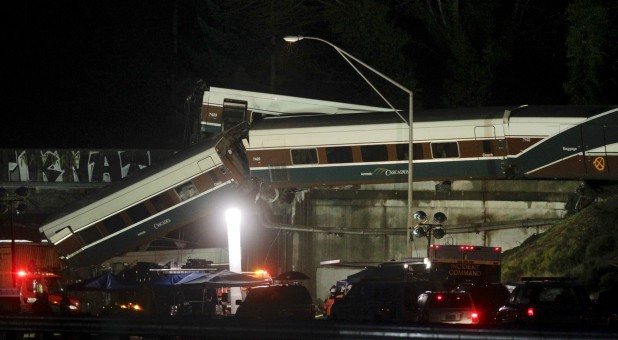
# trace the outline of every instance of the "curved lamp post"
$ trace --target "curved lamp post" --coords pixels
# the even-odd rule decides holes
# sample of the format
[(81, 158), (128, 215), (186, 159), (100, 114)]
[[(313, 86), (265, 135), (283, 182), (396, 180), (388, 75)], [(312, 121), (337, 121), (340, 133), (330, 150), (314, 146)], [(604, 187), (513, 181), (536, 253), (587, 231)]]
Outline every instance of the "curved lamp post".
[[(242, 272), (241, 259), (241, 238), (240, 231), (241, 213), (239, 209), (235, 208), (230, 208), (225, 211), (225, 215), (228, 237), (228, 246), (229, 270), (233, 272), (240, 273)], [(240, 287), (230, 287), (230, 295), (231, 313), (235, 314), (238, 307), (236, 303), (237, 300), (242, 300), (242, 293)]]
[[(409, 89), (398, 83), (337, 46), (326, 40), (320, 38), (307, 36), (291, 35), (283, 37), (285, 41), (292, 43), (305, 39), (319, 41), (333, 47), (348, 63), (390, 107), (405, 123), (405, 120), (394, 107), (358, 69), (350, 60), (351, 59), (377, 75), (391, 83), (409, 95), (409, 117), (407, 123), (409, 127), (408, 170), (408, 201), (407, 228), (410, 233), (413, 227), (413, 215), (412, 211), (413, 199), (413, 128), (412, 124), (413, 120), (413, 92)], [(411, 256), (411, 242), (410, 238), (406, 236), (407, 242), (407, 255)]]
[(410, 238), (415, 237), (417, 238), (426, 237), (427, 241), (427, 257), (429, 257), (430, 245), (432, 236), (437, 239), (441, 239), (446, 235), (446, 231), (443, 229), (442, 225), (447, 219), (446, 215), (442, 212), (438, 212), (434, 214), (434, 223), (426, 223), (428, 219), (427, 214), (423, 211), (418, 211), (414, 213), (414, 218), (419, 222), (412, 230)]
[(20, 187), (15, 190), (15, 194), (11, 194), (4, 188), (0, 186), (0, 215), (9, 212), (10, 235), (11, 239), (11, 266), (12, 284), (14, 288), (16, 285), (16, 272), (15, 239), (13, 218), (14, 212), (19, 215), (27, 209), (26, 198), (28, 193), (28, 189), (24, 187)]

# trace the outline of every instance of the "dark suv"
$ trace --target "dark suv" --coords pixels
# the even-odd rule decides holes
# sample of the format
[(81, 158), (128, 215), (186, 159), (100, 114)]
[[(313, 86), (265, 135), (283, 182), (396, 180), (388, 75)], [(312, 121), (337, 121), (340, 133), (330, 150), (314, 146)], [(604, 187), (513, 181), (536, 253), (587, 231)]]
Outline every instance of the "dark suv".
[(504, 306), (499, 309), (496, 315), (496, 321), (505, 324), (532, 325), (551, 325), (555, 324), (577, 326), (586, 325), (590, 312), (591, 302), (584, 286), (568, 278), (545, 278), (531, 277), (529, 278), (522, 278), (522, 282), (515, 287)]
[(314, 319), (315, 315), (312, 300), (309, 292), (306, 287), (299, 285), (276, 285), (265, 287), (258, 287), (250, 290), (245, 300), (239, 305), (236, 313), (236, 317), (242, 319), (270, 319), (309, 320)]
[(507, 301), (510, 295), (510, 292), (507, 287), (501, 284), (489, 284), (485, 285), (460, 285), (456, 291), (464, 291), (469, 293), (474, 303), (479, 319), (479, 324), (491, 324), (496, 322), (495, 318), (498, 311)]
[(471, 296), (466, 292), (458, 291), (452, 292), (427, 292), (419, 295), (418, 300), (419, 311), (417, 321), (428, 323), (441, 323), (464, 324), (477, 324), (479, 321), (479, 316), (476, 310)]

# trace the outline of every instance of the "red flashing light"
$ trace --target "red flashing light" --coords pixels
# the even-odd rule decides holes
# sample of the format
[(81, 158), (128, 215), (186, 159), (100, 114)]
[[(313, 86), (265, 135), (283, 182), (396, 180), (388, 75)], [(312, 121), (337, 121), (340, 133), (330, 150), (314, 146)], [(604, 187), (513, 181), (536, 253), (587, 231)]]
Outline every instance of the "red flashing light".
[(527, 315), (531, 317), (534, 316), (534, 308), (528, 308), (527, 311)]
[(473, 250), (474, 250), (475, 247), (473, 246), (460, 246), (460, 250), (464, 251)]
[(494, 247), (493, 251), (494, 250), (496, 252), (501, 252), (501, 247)]
[(436, 300), (438, 301), (442, 301), (443, 299), (443, 295), (440, 294), (436, 296)]
[(473, 323), (478, 323), (479, 321), (479, 314), (475, 311), (474, 310), (471, 314), (471, 318)]
[(439, 249), (440, 247), (440, 245), (430, 245), (431, 248)]
[(19, 270), (17, 273), (17, 276), (22, 277), (26, 276), (27, 274), (27, 272), (23, 270)]

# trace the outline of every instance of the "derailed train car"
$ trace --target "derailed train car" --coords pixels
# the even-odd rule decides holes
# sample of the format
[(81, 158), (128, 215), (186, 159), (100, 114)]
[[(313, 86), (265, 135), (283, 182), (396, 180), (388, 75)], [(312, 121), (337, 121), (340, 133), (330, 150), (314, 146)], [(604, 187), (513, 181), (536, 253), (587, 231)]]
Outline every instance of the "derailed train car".
[[(618, 180), (618, 106), (522, 106), (518, 107), (488, 107), (484, 108), (431, 110), (415, 112), (413, 127), (413, 173), (415, 181), (471, 179), (551, 179)], [(313, 187), (357, 184), (406, 182), (408, 178), (408, 153), (409, 125), (394, 113), (369, 112), (337, 115), (303, 115), (268, 117), (253, 122), (250, 129), (246, 149), (251, 174), (273, 187)]]
[(72, 267), (79, 267), (97, 264), (118, 254), (123, 253), (192, 222), (214, 209), (239, 187), (247, 176), (246, 162), (242, 145), (238, 142), (241, 134), (246, 133), (246, 125), (242, 124), (213, 139), (205, 140), (189, 149), (181, 151), (169, 159), (139, 172), (134, 176), (113, 184), (51, 216), (39, 229), (53, 244), (60, 256)]

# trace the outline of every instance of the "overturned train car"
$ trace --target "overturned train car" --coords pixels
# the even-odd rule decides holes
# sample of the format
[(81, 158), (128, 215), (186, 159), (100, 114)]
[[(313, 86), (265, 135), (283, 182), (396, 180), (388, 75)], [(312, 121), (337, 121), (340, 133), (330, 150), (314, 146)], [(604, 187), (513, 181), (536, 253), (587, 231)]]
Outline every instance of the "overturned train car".
[(72, 267), (80, 267), (98, 264), (118, 254), (123, 253), (192, 222), (217, 208), (223, 202), (239, 187), (247, 176), (246, 162), (238, 135), (247, 131), (241, 126), (237, 126), (214, 139), (206, 140), (178, 153), (166, 161), (155, 165), (111, 185), (51, 216), (39, 229), (53, 244), (60, 256)]

